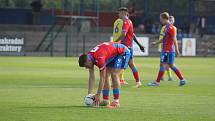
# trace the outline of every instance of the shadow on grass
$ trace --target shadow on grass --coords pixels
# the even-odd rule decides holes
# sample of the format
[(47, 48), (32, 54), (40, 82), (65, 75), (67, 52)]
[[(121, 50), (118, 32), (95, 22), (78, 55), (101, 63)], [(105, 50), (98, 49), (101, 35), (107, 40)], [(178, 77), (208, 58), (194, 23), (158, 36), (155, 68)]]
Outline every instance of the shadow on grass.
[(45, 84), (47, 85), (43, 84), (45, 85), (39, 84), (41, 85), (37, 84), (39, 85), (32, 85), (33, 88), (86, 88), (86, 86), (78, 84), (71, 84), (73, 85), (69, 84)]
[[(75, 108), (80, 109), (89, 109), (89, 108), (93, 109), (97, 109), (98, 107), (92, 107), (84, 106), (79, 106), (75, 105), (73, 106), (33, 106), (25, 107), (21, 107), (19, 108), (33, 109), (77, 109)], [(106, 107), (99, 107), (100, 108), (108, 108)]]

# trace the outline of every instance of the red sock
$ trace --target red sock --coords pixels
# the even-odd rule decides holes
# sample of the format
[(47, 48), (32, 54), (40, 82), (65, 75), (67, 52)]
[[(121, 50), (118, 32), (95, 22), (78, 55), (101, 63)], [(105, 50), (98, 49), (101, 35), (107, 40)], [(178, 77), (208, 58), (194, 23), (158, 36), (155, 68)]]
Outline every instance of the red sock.
[(159, 71), (156, 82), (159, 83), (160, 83), (161, 80), (164, 74), (164, 71)]
[(107, 90), (103, 90), (103, 99), (105, 100), (109, 100), (109, 90), (105, 89)]
[(109, 100), (109, 96), (103, 95), (103, 99), (105, 100)]
[(118, 100), (119, 98), (119, 94), (113, 94), (114, 98), (114, 100)]
[(134, 72), (133, 75), (136, 81), (136, 82), (140, 82), (140, 79), (138, 71), (136, 72)]
[(175, 73), (180, 80), (184, 80), (183, 76), (180, 70), (178, 68), (175, 72)]
[(184, 79), (181, 72), (176, 66), (172, 66), (171, 68), (175, 73), (180, 80), (183, 80)]
[(140, 82), (140, 78), (138, 70), (135, 66), (134, 68), (131, 68), (131, 69), (133, 73), (134, 79), (135, 77), (136, 82)]
[(114, 100), (119, 100), (120, 92), (120, 90), (118, 89), (113, 89), (113, 94)]

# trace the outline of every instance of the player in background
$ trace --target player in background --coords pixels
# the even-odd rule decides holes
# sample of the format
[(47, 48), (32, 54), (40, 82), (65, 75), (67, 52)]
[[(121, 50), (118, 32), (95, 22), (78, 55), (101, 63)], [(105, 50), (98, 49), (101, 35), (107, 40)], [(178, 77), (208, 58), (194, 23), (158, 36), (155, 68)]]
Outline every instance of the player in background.
[[(114, 23), (113, 34), (113, 40), (111, 41), (116, 42), (116, 38), (117, 40), (120, 36), (122, 32), (123, 20), (119, 18), (117, 20), (116, 19)], [(122, 84), (126, 84), (124, 85), (129, 84), (125, 81), (124, 76), (124, 70), (122, 70), (122, 73), (120, 75), (120, 83)], [(136, 36), (134, 36), (133, 40), (136, 42), (142, 52), (146, 51), (145, 50), (144, 46), (141, 45), (137, 40)]]
[(176, 37), (176, 32), (173, 25), (169, 22), (169, 14), (166, 12), (164, 12), (160, 14), (160, 20), (162, 24), (166, 26), (164, 29), (164, 36), (162, 40), (158, 40), (158, 41), (152, 43), (152, 45), (156, 45), (160, 43), (162, 43), (162, 50), (160, 58), (160, 68), (156, 81), (148, 84), (148, 86), (158, 86), (160, 85), (160, 81), (164, 74), (164, 70), (165, 71), (167, 67), (170, 67), (175, 73), (180, 80), (179, 86), (182, 86), (186, 84), (186, 81), (183, 76), (180, 70), (176, 67), (174, 63), (175, 59), (175, 51), (178, 56), (180, 56), (180, 54)]
[[(169, 67), (168, 66), (166, 70), (168, 77), (168, 81), (172, 81), (173, 80), (171, 71)], [(160, 31), (160, 32), (159, 40), (163, 41), (162, 40), (164, 36), (164, 29), (166, 26), (167, 25), (163, 25)], [(175, 16), (169, 16), (169, 21), (173, 26), (174, 24), (175, 21), (174, 17)], [(158, 50), (161, 54), (162, 48), (161, 50), (162, 46), (162, 44), (161, 42), (158, 46)], [(173, 27), (174, 27), (176, 33), (177, 35), (177, 29), (174, 25)], [(161, 80), (164, 80), (163, 76)]]
[[(115, 19), (113, 30), (113, 40), (111, 41), (116, 42), (117, 42), (116, 39), (121, 35), (122, 31), (123, 20), (119, 18), (116, 20)], [(124, 84), (126, 85), (129, 84), (125, 81), (124, 76), (124, 70), (122, 70), (122, 73), (120, 75), (120, 84)]]
[[(127, 68), (128, 67), (128, 63), (130, 59), (130, 51), (125, 45), (114, 42), (106, 42), (99, 45), (98, 45), (91, 50), (88, 54), (84, 54), (79, 57), (79, 66), (82, 67), (89, 69), (89, 77), (88, 94), (92, 94), (95, 81), (95, 77), (94, 66), (95, 65), (99, 68), (100, 72), (100, 79), (98, 88), (97, 93), (95, 96), (95, 102), (96, 106), (100, 105), (103, 106), (105, 105), (110, 107), (111, 108), (116, 108), (120, 106), (119, 100), (120, 98), (120, 85), (119, 76), (122, 70)], [(113, 87), (113, 91), (114, 101), (109, 105), (109, 100), (110, 80), (110, 76), (111, 76)], [(103, 101), (100, 102), (100, 97), (102, 91), (103, 95)]]
[[(135, 34), (134, 36), (133, 25), (131, 21), (128, 16), (129, 15), (128, 13), (128, 9), (124, 7), (120, 7), (118, 11), (119, 19), (123, 20), (122, 27), (118, 27), (114, 27), (114, 33), (119, 32), (113, 36), (115, 37), (115, 35), (119, 35), (117, 37), (119, 38), (116, 38), (112, 39), (116, 42), (120, 42), (122, 44), (126, 45), (129, 49), (131, 53), (131, 59), (129, 61), (129, 66), (131, 69), (133, 73), (133, 75), (136, 81), (136, 86), (137, 88), (141, 86), (142, 84), (140, 78), (139, 73), (136, 66), (134, 62), (133, 55), (133, 38), (135, 42), (137, 42), (140, 47), (142, 51), (144, 51), (144, 47), (139, 44), (137, 40)], [(121, 30), (121, 32), (117, 31), (120, 30), (120, 28), (121, 28)]]

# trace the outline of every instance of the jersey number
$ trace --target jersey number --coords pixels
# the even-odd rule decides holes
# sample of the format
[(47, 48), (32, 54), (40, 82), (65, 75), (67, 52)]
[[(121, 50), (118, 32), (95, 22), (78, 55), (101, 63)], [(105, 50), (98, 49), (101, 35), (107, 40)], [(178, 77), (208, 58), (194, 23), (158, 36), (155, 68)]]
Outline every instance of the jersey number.
[(109, 43), (107, 42), (103, 43), (99, 45), (98, 45), (91, 50), (90, 52), (96, 52), (102, 44), (109, 45)]
[(119, 23), (118, 22), (115, 28), (115, 33), (118, 33), (119, 29), (118, 25), (119, 27)]
[(90, 52), (96, 52), (99, 48), (99, 46), (97, 46), (93, 48)]

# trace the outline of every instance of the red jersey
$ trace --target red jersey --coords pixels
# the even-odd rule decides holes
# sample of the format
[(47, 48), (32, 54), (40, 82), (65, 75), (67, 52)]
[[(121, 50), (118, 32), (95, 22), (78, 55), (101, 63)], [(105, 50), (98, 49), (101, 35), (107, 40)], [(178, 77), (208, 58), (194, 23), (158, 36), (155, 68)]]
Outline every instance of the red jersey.
[(169, 23), (168, 23), (165, 28), (164, 31), (164, 35), (162, 49), (163, 52), (175, 52), (174, 39), (175, 37), (176, 39), (176, 31), (173, 25)]
[(134, 37), (133, 25), (130, 19), (128, 18), (127, 18), (123, 20), (122, 33), (125, 33), (126, 35), (123, 39), (122, 37), (121, 43), (125, 45), (129, 48), (132, 48), (133, 44), (133, 35)]
[(95, 47), (87, 54), (88, 58), (89, 59), (101, 70), (105, 69), (107, 64), (111, 62), (114, 58), (115, 57), (118, 55), (124, 55), (127, 49), (127, 47), (123, 45), (116, 42), (105, 42), (98, 45)]

